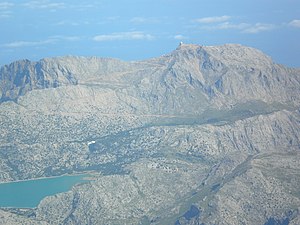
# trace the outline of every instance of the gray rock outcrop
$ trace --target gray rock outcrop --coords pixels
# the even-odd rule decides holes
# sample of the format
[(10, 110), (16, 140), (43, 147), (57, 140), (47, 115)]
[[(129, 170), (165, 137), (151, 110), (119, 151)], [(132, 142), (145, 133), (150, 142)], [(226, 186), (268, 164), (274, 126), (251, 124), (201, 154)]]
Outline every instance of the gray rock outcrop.
[(300, 219), (300, 151), (300, 70), (277, 64), (259, 50), (239, 45), (205, 46), (183, 44), (169, 54), (148, 60), (133, 62), (125, 62), (115, 59), (75, 57), (71, 56), (45, 59), (38, 62), (19, 61), (0, 68), (0, 89), (2, 94), (0, 103), (0, 181), (4, 182), (79, 172), (93, 173), (93, 181), (73, 187), (70, 191), (47, 197), (36, 208), (20, 214), (18, 210), (0, 209), (0, 224), (138, 224), (260, 224), (281, 223), (298, 224)]

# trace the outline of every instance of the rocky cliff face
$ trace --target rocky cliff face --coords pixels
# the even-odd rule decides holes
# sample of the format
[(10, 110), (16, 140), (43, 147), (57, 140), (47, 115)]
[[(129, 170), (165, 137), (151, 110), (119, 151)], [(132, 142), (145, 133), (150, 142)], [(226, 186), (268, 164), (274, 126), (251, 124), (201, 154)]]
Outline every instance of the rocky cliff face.
[(117, 72), (126, 70), (130, 67), (127, 63), (112, 59), (104, 59), (92, 57), (91, 58), (75, 57), (63, 57), (59, 58), (52, 58), (44, 59), (38, 62), (31, 62), (27, 60), (18, 61), (6, 66), (2, 67), (0, 72), (1, 84), (1, 92), (2, 94), (1, 101), (11, 100), (15, 100), (24, 95), (29, 91), (37, 89), (56, 88), (60, 86), (73, 85), (77, 85), (79, 80), (87, 80)]
[(69, 192), (45, 198), (37, 208), (21, 214), (16, 211), (0, 211), (2, 223), (55, 224), (256, 224), (284, 223), (298, 224), (300, 219), (299, 209), (300, 203), (299, 154), (300, 138), (300, 71), (276, 64), (259, 50), (238, 45), (210, 46), (187, 45), (183, 44), (169, 54), (160, 57), (138, 62), (125, 62), (113, 59), (74, 57), (44, 59), (38, 62), (20, 61), (1, 68), (0, 73), (1, 96), (0, 113), (0, 181), (9, 181), (78, 172), (94, 172), (94, 181), (75, 187)]
[[(114, 59), (74, 57), (67, 57), (44, 59), (38, 62), (32, 62), (25, 60), (13, 63), (7, 66), (2, 67), (0, 72), (2, 100), (14, 100), (32, 90), (50, 88), (55, 88), (61, 86), (82, 84), (83, 85), (101, 85), (109, 84), (115, 87), (123, 87), (131, 95), (144, 100), (151, 110), (180, 113), (183, 103), (190, 107), (195, 106), (195, 100), (202, 100), (202, 106), (195, 109), (197, 113), (208, 104), (219, 107), (229, 107), (230, 105), (251, 100), (261, 100), (267, 102), (298, 103), (299, 70), (292, 69), (273, 63), (271, 59), (258, 50), (238, 45), (228, 45), (213, 47), (209, 47), (194, 45), (182, 45), (171, 53), (158, 58), (139, 62), (124, 62)], [(191, 114), (195, 114), (194, 109)]]

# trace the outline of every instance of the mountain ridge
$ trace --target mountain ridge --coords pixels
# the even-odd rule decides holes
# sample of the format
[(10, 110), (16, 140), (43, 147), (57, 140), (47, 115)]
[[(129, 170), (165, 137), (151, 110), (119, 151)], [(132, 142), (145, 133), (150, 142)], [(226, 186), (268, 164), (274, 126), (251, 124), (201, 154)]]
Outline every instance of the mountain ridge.
[(4, 182), (77, 173), (92, 173), (93, 181), (75, 186), (70, 191), (45, 198), (34, 209), (0, 209), (1, 224), (62, 224), (66, 225), (87, 224), (191, 224), (219, 225), (260, 224), (285, 221), (295, 225), (300, 221), (299, 165), (300, 159), (300, 70), (290, 68), (274, 63), (270, 57), (255, 49), (239, 45), (207, 46), (181, 44), (177, 49), (163, 56), (141, 61), (125, 62), (120, 60), (91, 57), (63, 57), (44, 59), (38, 62), (20, 61), (1, 68), (0, 73), (1, 101), (0, 108), (0, 182)]
[[(205, 74), (209, 75), (210, 66), (215, 70), (224, 69), (229, 66), (233, 67), (235, 63), (250, 64), (248, 70), (260, 69), (261, 65), (267, 66), (270, 71), (273, 65), (271, 59), (258, 50), (252, 48), (234, 44), (229, 44), (218, 47), (182, 44), (175, 51), (161, 57), (140, 61), (127, 62), (115, 59), (109, 58), (86, 57), (68, 56), (42, 59), (37, 62), (31, 62), (27, 60), (16, 61), (8, 65), (3, 66), (0, 71), (1, 79), (8, 82), (1, 85), (2, 101), (5, 99), (16, 99), (18, 95), (23, 95), (32, 89), (41, 89), (51, 87), (56, 87), (62, 85), (77, 85), (78, 80), (85, 79), (75, 74), (83, 74), (86, 70), (91, 78), (111, 73), (131, 71), (132, 67), (138, 65), (137, 69), (143, 67), (143, 64), (156, 63), (167, 63), (170, 58), (174, 61), (178, 60), (181, 64), (183, 60), (189, 60), (197, 58), (203, 62), (202, 68), (206, 69)], [(224, 68), (220, 68), (220, 59), (227, 66)], [(204, 82), (209, 78), (199, 77), (200, 81)], [(16, 74), (15, 77), (9, 77), (9, 74)], [(20, 75), (19, 70), (23, 70), (23, 76)], [(279, 65), (275, 69), (280, 70)], [(16, 94), (14, 89), (19, 90)], [(113, 67), (117, 64), (117, 68)], [(237, 60), (244, 60), (239, 62)]]
[[(214, 95), (220, 97), (217, 104), (225, 104), (226, 95), (234, 95), (239, 92), (249, 98), (257, 92), (262, 93), (267, 86), (277, 88), (276, 93), (280, 87), (278, 79), (284, 78), (284, 82), (292, 88), (294, 83), (300, 83), (299, 78), (295, 77), (285, 78), (282, 74), (296, 74), (300, 71), (293, 69), (288, 69), (277, 64), (272, 63), (271, 59), (258, 50), (244, 46), (231, 44), (215, 47), (209, 47), (194, 45), (183, 44), (174, 51), (164, 56), (147, 60), (134, 62), (125, 62), (120, 60), (90, 57), (73, 57), (68, 56), (55, 58), (43, 59), (38, 62), (23, 61), (11, 63), (11, 65), (2, 67), (0, 72), (1, 80), (1, 101), (8, 100), (16, 100), (18, 96), (23, 95), (29, 91), (36, 89), (53, 88), (63, 85), (74, 85), (91, 81), (95, 81), (125, 84), (132, 81), (141, 86), (143, 82), (157, 82), (161, 83), (162, 89), (174, 89), (176, 85), (183, 85), (186, 81), (194, 88), (202, 89), (201, 94), (205, 96), (204, 98), (209, 99)], [(249, 90), (248, 93), (243, 93), (243, 89), (245, 89), (249, 82), (256, 82), (255, 86), (251, 84), (257, 90)], [(157, 65), (161, 66), (159, 73), (159, 77), (155, 79), (155, 72), (152, 68), (157, 68)], [(278, 98), (290, 98), (282, 90)], [(239, 87), (237, 83), (230, 82), (235, 79), (244, 80)], [(25, 72), (22, 75), (18, 72), (22, 67)], [(247, 74), (248, 77), (241, 77), (241, 74)], [(10, 74), (16, 74), (15, 77), (10, 77)], [(135, 82), (140, 80), (140, 85)], [(179, 71), (179, 77), (175, 76)], [(114, 74), (113, 78), (108, 74)], [(264, 97), (270, 99), (270, 95)], [(277, 75), (275, 80), (272, 76)], [(156, 96), (153, 92), (149, 94)], [(200, 95), (198, 91), (195, 95)]]

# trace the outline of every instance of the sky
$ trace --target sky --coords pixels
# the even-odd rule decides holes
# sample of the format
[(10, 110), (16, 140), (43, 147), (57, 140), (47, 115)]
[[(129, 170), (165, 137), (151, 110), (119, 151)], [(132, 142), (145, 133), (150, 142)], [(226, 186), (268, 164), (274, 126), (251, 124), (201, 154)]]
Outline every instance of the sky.
[(0, 65), (8, 64), (16, 60), (25, 59), (35, 61), (48, 57), (71, 55), (86, 56), (111, 57), (128, 61), (135, 60), (141, 60), (166, 54), (176, 49), (180, 42), (204, 45), (220, 45), (228, 43), (236, 43), (260, 49), (265, 53), (273, 58), (274, 62), (291, 67), (300, 67), (300, 0), (201, 0), (100, 0), (96, 1), (78, 0), (41, 0), (37, 1), (25, 0), (13, 1), (0, 1)]

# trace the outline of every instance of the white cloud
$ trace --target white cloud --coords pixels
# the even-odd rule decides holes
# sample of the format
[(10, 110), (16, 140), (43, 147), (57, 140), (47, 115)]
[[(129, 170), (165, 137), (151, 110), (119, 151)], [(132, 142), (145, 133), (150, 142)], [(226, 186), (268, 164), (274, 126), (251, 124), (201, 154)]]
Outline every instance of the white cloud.
[(100, 35), (94, 37), (92, 40), (101, 42), (102, 41), (109, 41), (126, 40), (152, 40), (155, 38), (152, 35), (137, 31), (132, 31), (134, 32), (125, 32), (108, 34)]
[(97, 2), (93, 2), (95, 3), (83, 3), (70, 5), (70, 7), (76, 9), (80, 11), (83, 11), (90, 8), (90, 9), (92, 8), (96, 8), (99, 6), (97, 5), (101, 3)]
[(2, 45), (4, 47), (9, 48), (13, 48), (30, 47), (34, 47), (43, 45), (51, 43), (53, 43), (57, 40), (53, 39), (46, 39), (48, 40), (40, 41), (17, 41), (9, 43)]
[(159, 21), (159, 19), (155, 18), (150, 17), (152, 18), (139, 17), (135, 17), (131, 19), (130, 22), (133, 23), (137, 24), (150, 23), (158, 23)]
[(119, 16), (110, 16), (112, 17), (107, 17), (101, 21), (97, 22), (97, 24), (104, 25), (104, 24), (115, 23), (119, 22), (121, 17)]
[(252, 25), (245, 23), (238, 23), (236, 24), (228, 22), (224, 22), (224, 23), (219, 24), (215, 27), (218, 29), (236, 29), (240, 30), (248, 28), (250, 28), (248, 27)]
[(300, 28), (300, 20), (296, 20), (296, 19), (292, 21), (288, 24), (291, 26), (295, 27)]
[[(245, 33), (253, 33), (251, 34), (259, 33), (265, 31), (269, 31), (274, 29), (279, 26), (277, 26), (273, 24), (259, 23), (253, 24), (247, 23), (241, 22), (243, 23), (234, 23), (230, 21), (232, 17), (225, 15), (224, 16), (208, 17), (201, 18), (193, 20), (193, 22), (196, 22), (202, 24), (199, 28), (201, 29), (212, 30), (229, 30), (229, 29), (242, 31), (240, 32)], [(290, 24), (295, 26), (299, 25), (300, 28), (300, 20), (295, 20), (290, 23)]]
[(48, 0), (45, 0), (41, 1), (31, 1), (23, 4), (23, 6), (24, 6), (31, 9), (45, 9), (54, 10), (61, 9), (66, 7), (65, 3), (59, 2), (49, 2)]
[(246, 29), (251, 27), (251, 24), (245, 23), (239, 23), (223, 22), (225, 23), (221, 23), (212, 25), (207, 25), (199, 27), (202, 29), (211, 30), (226, 30), (230, 29), (235, 30), (241, 30)]
[(109, 21), (114, 21), (112, 22), (117, 21), (122, 17), (118, 16), (109, 16), (111, 17), (107, 17), (106, 20)]
[(199, 18), (194, 20), (195, 22), (208, 24), (209, 23), (218, 23), (227, 21), (232, 17), (228, 16), (224, 15), (224, 16), (209, 17)]
[(53, 42), (60, 41), (78, 41), (82, 39), (84, 37), (78, 36), (70, 36), (60, 35), (57, 35), (49, 37), (48, 41), (49, 40), (53, 40)]
[(24, 2), (26, 3), (22, 4), (24, 7), (32, 9), (44, 9), (48, 10), (55, 11), (59, 9), (63, 9), (66, 8), (78, 11), (84, 11), (88, 9), (94, 9), (99, 7), (100, 5), (100, 3), (96, 1), (91, 3), (89, 2), (73, 3), (66, 3), (63, 1), (59, 1), (57, 0), (56, 2), (51, 0), (31, 0), (33, 1)]
[(5, 10), (10, 8), (14, 6), (14, 4), (12, 3), (7, 2), (3, 2), (1, 3), (0, 4), (0, 10)]
[(0, 10), (0, 18), (3, 18), (4, 19), (12, 17), (12, 14), (14, 14), (10, 11), (3, 11), (1, 12)]
[(76, 36), (70, 36), (58, 35), (54, 35), (56, 36), (51, 36), (46, 39), (47, 40), (33, 41), (18, 41), (12, 42), (5, 44), (1, 45), (2, 47), (9, 48), (14, 48), (31, 47), (36, 47), (50, 44), (54, 44), (61, 41), (78, 41), (82, 39), (84, 37)]
[(14, 6), (14, 4), (13, 3), (5, 2), (1, 2), (0, 5), (0, 19), (6, 19), (12, 17), (13, 13), (10, 8)]
[(176, 40), (184, 40), (189, 38), (183, 35), (182, 35), (179, 34), (172, 37)]
[(275, 29), (277, 26), (273, 24), (258, 23), (254, 24), (244, 23), (239, 23), (223, 22), (225, 23), (221, 23), (212, 25), (201, 26), (200, 28), (202, 29), (211, 30), (238, 30), (242, 32), (243, 33), (249, 33), (253, 34), (258, 33), (265, 31), (269, 31)]
[(140, 17), (135, 17), (131, 19), (130, 22), (133, 23), (145, 23), (147, 21), (146, 18)]
[(52, 24), (55, 26), (77, 26), (84, 25), (88, 25), (91, 23), (88, 21), (75, 21), (63, 20), (61, 21), (60, 21), (56, 23)]
[(275, 29), (276, 26), (272, 24), (256, 23), (256, 24), (249, 27), (245, 29), (243, 29), (243, 33), (253, 33), (251, 34), (259, 33), (263, 31), (269, 31)]

